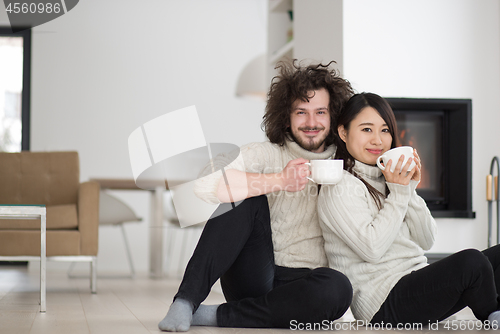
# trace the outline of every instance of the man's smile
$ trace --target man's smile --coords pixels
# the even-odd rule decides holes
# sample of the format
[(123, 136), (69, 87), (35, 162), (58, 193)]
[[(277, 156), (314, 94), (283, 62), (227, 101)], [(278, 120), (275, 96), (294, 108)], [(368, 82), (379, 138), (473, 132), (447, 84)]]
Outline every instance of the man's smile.
[(325, 129), (324, 127), (320, 128), (314, 127), (316, 128), (299, 128), (299, 130), (303, 132), (306, 136), (314, 137), (315, 136)]

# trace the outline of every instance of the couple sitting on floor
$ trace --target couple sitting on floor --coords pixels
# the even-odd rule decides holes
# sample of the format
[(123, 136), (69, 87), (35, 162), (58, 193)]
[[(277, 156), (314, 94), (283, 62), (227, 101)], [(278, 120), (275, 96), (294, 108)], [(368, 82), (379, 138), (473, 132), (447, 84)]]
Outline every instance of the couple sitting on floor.
[[(442, 320), (468, 306), (479, 320), (499, 322), (500, 250), (498, 246), (482, 251), (466, 250), (429, 265), (423, 252), (433, 245), (437, 227), (425, 203), (415, 190), (421, 178), (421, 164), (417, 152), (403, 165), (403, 159), (388, 162), (384, 171), (375, 166), (377, 158), (397, 145), (397, 128), (393, 111), (384, 99), (372, 93), (354, 94), (350, 84), (327, 65), (301, 66), (295, 62), (279, 64), (280, 72), (271, 85), (263, 123), (269, 142), (244, 145), (240, 151), (241, 160), (220, 154), (207, 169), (208, 176), (198, 179), (195, 188), (197, 196), (211, 203), (221, 203), (207, 223), (168, 312), (158, 326), (163, 331), (186, 331), (193, 325), (229, 327), (290, 328), (292, 323), (318, 323), (339, 319), (350, 306), (356, 319), (375, 324), (429, 323)], [(309, 180), (308, 160), (331, 159), (344, 160), (344, 174), (339, 184), (319, 186)], [(219, 277), (226, 302), (220, 305), (201, 305)], [(214, 166), (219, 172), (210, 174)]]

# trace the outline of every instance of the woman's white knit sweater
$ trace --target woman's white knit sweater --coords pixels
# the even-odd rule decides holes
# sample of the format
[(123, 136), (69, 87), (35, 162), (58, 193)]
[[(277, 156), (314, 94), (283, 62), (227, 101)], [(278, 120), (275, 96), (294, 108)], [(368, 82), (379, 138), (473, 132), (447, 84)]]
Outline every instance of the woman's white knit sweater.
[[(295, 268), (314, 268), (328, 266), (324, 248), (324, 241), (319, 223), (317, 212), (318, 185), (310, 181), (304, 190), (297, 192), (278, 191), (267, 195), (269, 203), (273, 243), (276, 265)], [(304, 158), (309, 160), (331, 158), (335, 151), (335, 146), (330, 146), (322, 153), (315, 153), (305, 150), (293, 141), (288, 141), (285, 145), (281, 146), (268, 142), (248, 144), (242, 147), (238, 156), (238, 153), (217, 156), (213, 161), (213, 165), (207, 166), (202, 174), (209, 175), (199, 179), (195, 182), (195, 192), (198, 197), (212, 204), (220, 203), (217, 197), (217, 189), (222, 176), (221, 169), (234, 169), (251, 173), (280, 173), (290, 160)], [(219, 170), (213, 174), (212, 170)]]
[(344, 171), (343, 179), (336, 185), (322, 187), (318, 202), (318, 212), (325, 241), (325, 248), (330, 267), (343, 272), (351, 282), (354, 292), (351, 308), (356, 319), (368, 322), (372, 319), (400, 278), (409, 273), (428, 265), (423, 250), (431, 249), (437, 230), (435, 222), (422, 198), (418, 196), (415, 190), (418, 182), (412, 180), (408, 186), (386, 182), (379, 168), (356, 161), (354, 171), (376, 189), (385, 194), (387, 184), (390, 192), (387, 198), (382, 198), (383, 207), (380, 211), (365, 185), (351, 173)]

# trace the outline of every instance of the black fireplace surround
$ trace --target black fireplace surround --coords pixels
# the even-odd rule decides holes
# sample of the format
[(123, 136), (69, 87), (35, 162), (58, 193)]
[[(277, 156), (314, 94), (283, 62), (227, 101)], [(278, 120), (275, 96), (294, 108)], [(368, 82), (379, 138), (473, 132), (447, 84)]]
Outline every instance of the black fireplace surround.
[(475, 214), (472, 210), (472, 101), (468, 99), (427, 99), (405, 98), (386, 98), (394, 111), (398, 125), (398, 135), (400, 144), (412, 146), (416, 148), (422, 161), (422, 179), (417, 189), (417, 193), (425, 200), (433, 216), (437, 218), (475, 218)]

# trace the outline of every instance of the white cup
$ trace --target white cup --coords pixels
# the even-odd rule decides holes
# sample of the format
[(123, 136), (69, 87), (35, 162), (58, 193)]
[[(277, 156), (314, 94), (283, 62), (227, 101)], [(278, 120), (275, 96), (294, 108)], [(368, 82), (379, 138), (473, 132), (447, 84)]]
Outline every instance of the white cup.
[(312, 178), (308, 177), (308, 179), (316, 183), (321, 184), (335, 184), (339, 182), (342, 178), (343, 174), (343, 160), (339, 159), (328, 159), (326, 160), (313, 160), (309, 163), (304, 164), (311, 166), (311, 173)]
[[(413, 153), (414, 151), (412, 147), (408, 146), (400, 146), (402, 147), (397, 147), (390, 150), (386, 152), (382, 155), (377, 158), (377, 165), (380, 169), (385, 170), (385, 166), (386, 166), (389, 160), (392, 160), (390, 172), (394, 172), (399, 159), (404, 154), (404, 160), (401, 166), (400, 172), (407, 162), (409, 158), (413, 157)], [(408, 171), (411, 171), (416, 165), (414, 159), (409, 166)], [(381, 165), (380, 160), (384, 160), (383, 161), (384, 166)]]

